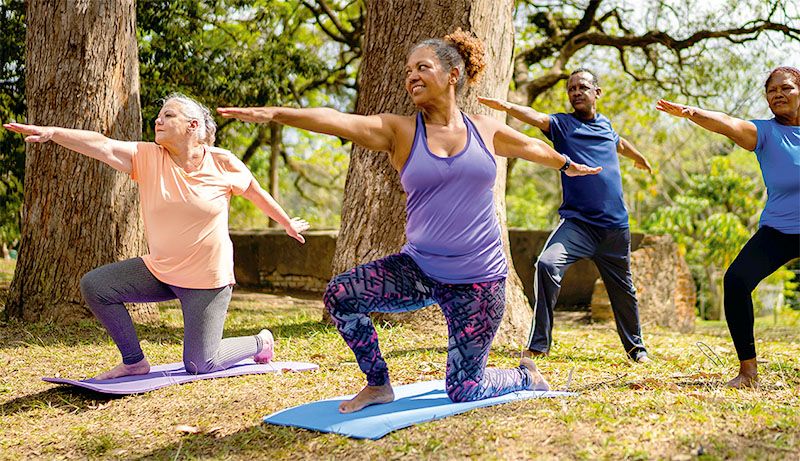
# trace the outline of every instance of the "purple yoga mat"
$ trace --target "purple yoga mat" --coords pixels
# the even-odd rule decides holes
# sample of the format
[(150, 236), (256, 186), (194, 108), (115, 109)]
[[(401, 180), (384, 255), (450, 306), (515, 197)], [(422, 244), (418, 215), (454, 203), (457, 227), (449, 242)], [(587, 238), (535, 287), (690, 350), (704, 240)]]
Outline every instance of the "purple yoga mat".
[(312, 363), (298, 362), (272, 362), (268, 364), (257, 364), (251, 359), (246, 359), (224, 370), (203, 374), (191, 374), (187, 373), (182, 362), (152, 366), (149, 374), (124, 377), (99, 381), (94, 379), (76, 380), (44, 377), (43, 381), (54, 383), (74, 385), (98, 392), (110, 394), (134, 394), (143, 393), (171, 385), (212, 378), (285, 371), (306, 371), (317, 369), (318, 365)]

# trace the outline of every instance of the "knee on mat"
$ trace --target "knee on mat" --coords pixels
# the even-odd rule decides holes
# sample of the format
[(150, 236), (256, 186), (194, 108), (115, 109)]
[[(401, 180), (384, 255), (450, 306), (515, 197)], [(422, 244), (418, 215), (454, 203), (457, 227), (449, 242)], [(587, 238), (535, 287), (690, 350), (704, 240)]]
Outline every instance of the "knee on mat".
[(184, 367), (188, 374), (203, 374), (212, 372), (217, 370), (218, 366), (210, 361), (184, 359)]
[(477, 383), (473, 381), (465, 381), (467, 382), (454, 383), (456, 384), (447, 383), (446, 388), (446, 392), (451, 401), (456, 403), (467, 402), (475, 400), (475, 391), (477, 388)]

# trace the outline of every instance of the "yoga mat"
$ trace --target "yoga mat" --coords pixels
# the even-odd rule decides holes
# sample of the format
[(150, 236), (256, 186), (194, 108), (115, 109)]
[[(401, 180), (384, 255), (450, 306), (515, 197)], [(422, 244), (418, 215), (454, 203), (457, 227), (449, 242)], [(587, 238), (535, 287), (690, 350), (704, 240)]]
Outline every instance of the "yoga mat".
[(152, 366), (149, 374), (124, 377), (98, 381), (93, 378), (84, 380), (74, 380), (59, 378), (41, 378), (47, 382), (74, 385), (102, 393), (113, 394), (134, 394), (143, 393), (171, 385), (184, 383), (199, 380), (242, 375), (284, 371), (306, 371), (318, 368), (316, 364), (300, 362), (272, 362), (268, 364), (259, 364), (250, 359), (246, 359), (224, 370), (203, 374), (191, 374), (187, 373), (182, 362)]
[(444, 379), (403, 385), (394, 387), (395, 401), (387, 404), (368, 406), (360, 411), (348, 414), (340, 414), (337, 407), (341, 401), (352, 399), (355, 394), (310, 403), (279, 411), (265, 417), (264, 422), (277, 425), (291, 426), (325, 432), (332, 432), (356, 438), (378, 439), (393, 431), (417, 424), (442, 418), (474, 409), (514, 401), (534, 398), (576, 396), (575, 393), (556, 391), (521, 391), (501, 396), (472, 402), (455, 403), (446, 395)]

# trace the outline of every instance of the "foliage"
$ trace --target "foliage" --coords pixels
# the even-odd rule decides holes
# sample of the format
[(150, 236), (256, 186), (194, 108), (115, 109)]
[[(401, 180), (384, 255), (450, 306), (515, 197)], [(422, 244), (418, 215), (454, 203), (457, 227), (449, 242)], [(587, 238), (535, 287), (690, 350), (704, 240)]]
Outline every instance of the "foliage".
[(645, 228), (650, 232), (671, 234), (684, 252), (695, 279), (703, 289), (700, 293), (700, 314), (708, 313), (715, 317), (720, 316), (721, 296), (721, 284), (723, 273), (756, 229), (754, 218), (764, 206), (763, 194), (756, 193), (764, 190), (760, 178), (748, 177), (746, 170), (739, 168), (752, 160), (752, 154), (740, 150), (731, 156), (715, 156), (711, 158), (709, 167), (703, 172), (699, 171), (690, 177), (690, 187), (674, 199), (674, 204), (654, 210), (645, 223)]
[[(329, 104), (343, 108), (349, 105), (355, 95), (348, 88), (354, 86), (356, 64), (360, 52), (350, 44), (346, 46), (333, 42), (315, 26), (315, 12), (305, 2), (268, 0), (253, 2), (240, 0), (174, 1), (140, 2), (138, 12), (143, 112), (146, 120), (151, 121), (160, 108), (156, 100), (175, 90), (192, 95), (211, 107), (238, 106)], [(218, 143), (240, 155), (263, 185), (269, 184), (269, 156), (281, 156), (284, 160), (280, 173), (280, 186), (271, 188), (274, 194), (279, 190), (289, 214), (302, 214), (316, 226), (337, 224), (340, 201), (336, 183), (328, 178), (343, 176), (347, 163), (329, 161), (331, 155), (342, 157), (340, 151), (323, 149), (307, 151), (300, 146), (311, 147), (306, 133), (293, 133), (294, 146), (285, 146), (282, 135), (276, 145), (280, 151), (265, 150), (271, 144), (268, 127), (219, 119)], [(232, 210), (232, 227), (263, 226), (267, 221), (255, 207), (236, 198)], [(358, 4), (336, 8), (346, 25), (348, 17), (358, 18)], [(152, 125), (147, 123), (145, 138), (152, 136)]]

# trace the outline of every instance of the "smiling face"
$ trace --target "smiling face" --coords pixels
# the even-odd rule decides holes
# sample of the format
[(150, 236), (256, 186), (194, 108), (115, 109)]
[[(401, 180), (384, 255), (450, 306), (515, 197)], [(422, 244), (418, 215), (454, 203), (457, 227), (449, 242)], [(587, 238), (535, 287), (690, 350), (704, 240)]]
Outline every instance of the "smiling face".
[(188, 137), (192, 136), (193, 131), (197, 129), (198, 121), (189, 119), (185, 116), (182, 105), (178, 101), (172, 100), (164, 104), (155, 121), (155, 142), (161, 145), (179, 142), (184, 142)]
[(770, 108), (774, 115), (779, 118), (796, 119), (800, 111), (800, 86), (792, 74), (785, 72), (775, 72), (766, 84), (766, 97)]
[(572, 106), (579, 115), (583, 118), (594, 118), (596, 110), (596, 101), (602, 90), (593, 83), (593, 76), (587, 72), (580, 72), (571, 76), (567, 83), (567, 90), (569, 99)]
[(420, 106), (447, 95), (452, 91), (455, 95), (455, 84), (458, 80), (457, 69), (447, 71), (443, 69), (432, 48), (428, 47), (421, 47), (412, 52), (409, 56), (404, 70), (405, 74), (405, 88), (414, 103)]

